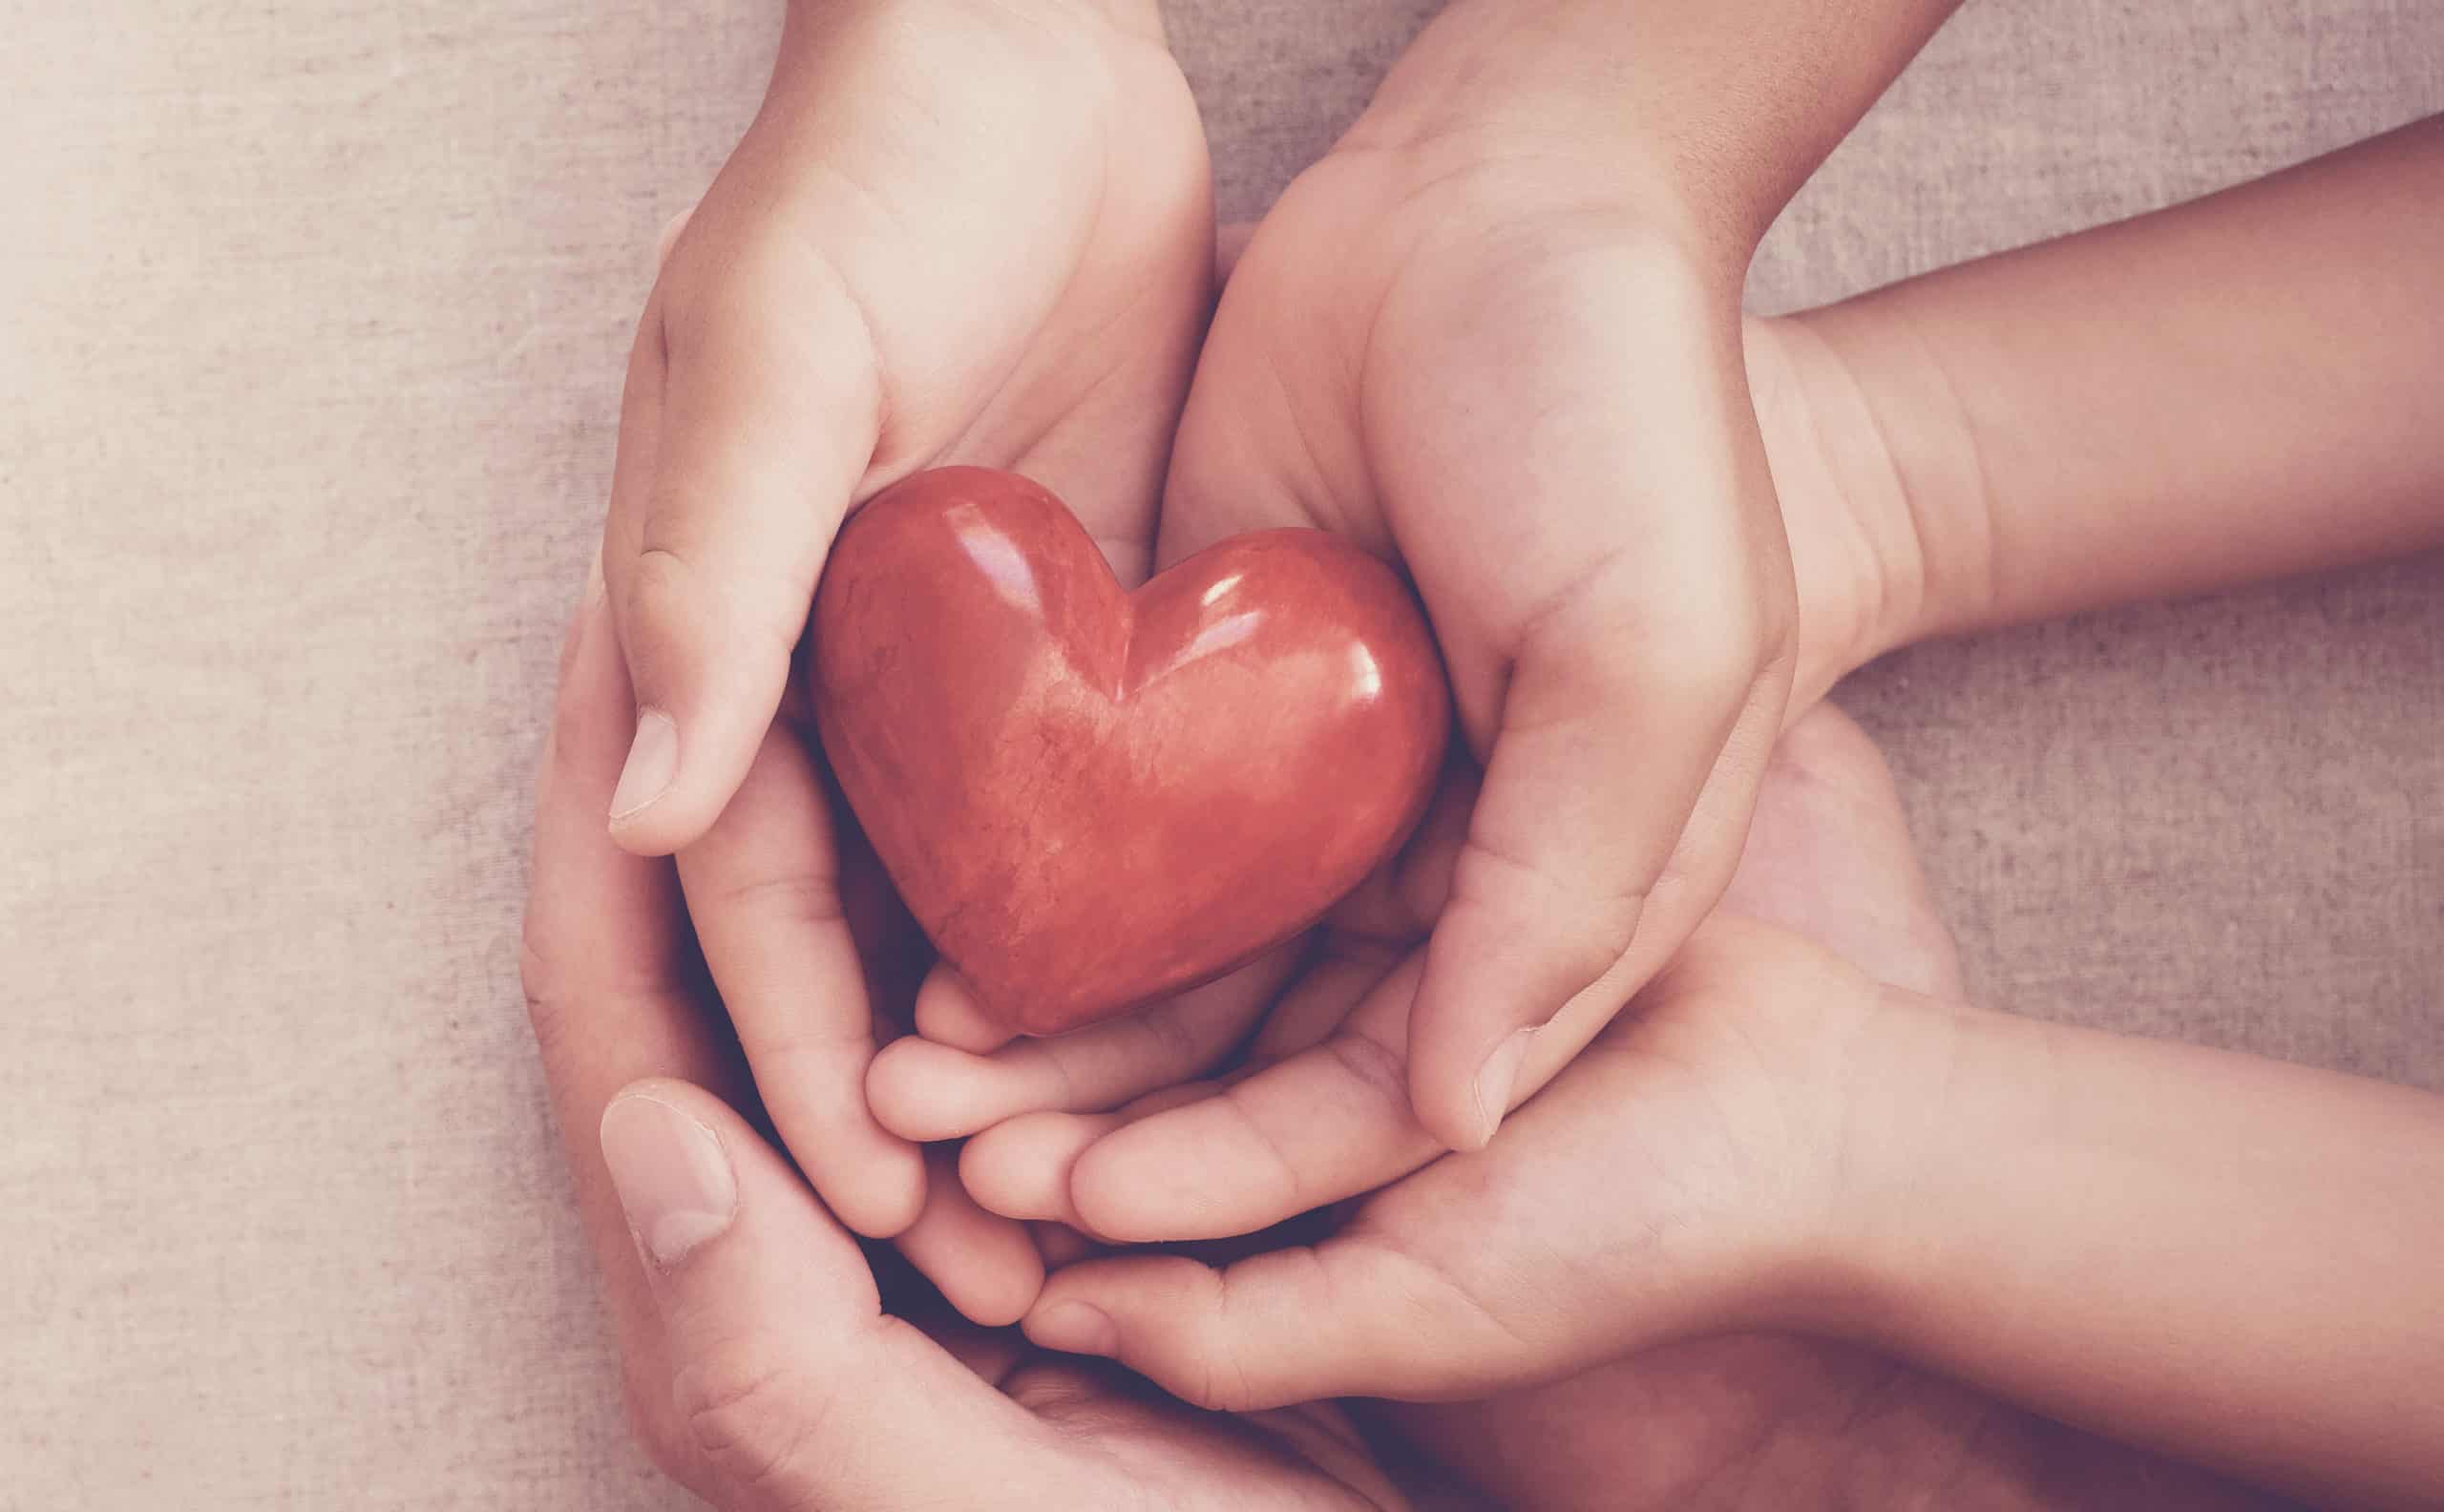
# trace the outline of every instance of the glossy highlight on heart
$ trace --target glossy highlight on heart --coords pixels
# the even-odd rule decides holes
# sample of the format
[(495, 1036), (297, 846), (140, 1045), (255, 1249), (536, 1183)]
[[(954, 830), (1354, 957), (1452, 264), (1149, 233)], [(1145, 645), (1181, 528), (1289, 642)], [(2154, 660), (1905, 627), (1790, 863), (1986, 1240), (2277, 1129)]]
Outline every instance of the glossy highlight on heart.
[(1067, 508), (1029, 480), (991, 470), (948, 467), (914, 475), (866, 504), (840, 533), (819, 589), (811, 624), (811, 688), (822, 746), (845, 795), (914, 915), (995, 1017), (1022, 1034), (1058, 1034), (1211, 978), (1307, 928), (1399, 845), (1429, 798), (1449, 732), (1449, 696), (1429, 629), (1406, 584), (1385, 564), (1326, 532), (1280, 529), (1221, 541), (1127, 593)]

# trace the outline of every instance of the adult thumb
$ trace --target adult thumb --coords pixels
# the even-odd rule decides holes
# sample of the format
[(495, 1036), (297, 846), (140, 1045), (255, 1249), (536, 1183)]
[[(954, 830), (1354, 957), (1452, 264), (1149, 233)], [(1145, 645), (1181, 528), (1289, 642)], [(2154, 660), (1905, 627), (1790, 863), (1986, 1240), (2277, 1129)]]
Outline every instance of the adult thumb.
[(829, 1216), (783, 1159), (721, 1101), (687, 1083), (657, 1079), (628, 1086), (608, 1104), (600, 1126), (600, 1148), (661, 1312), (672, 1376), (673, 1422), (684, 1424), (693, 1450), (727, 1491), (730, 1512), (802, 1512), (840, 1506), (893, 1510), (975, 1504), (1054, 1505), (1010, 1490), (1054, 1492), (1042, 1425), (913, 1327), (882, 1314), (872, 1273), (854, 1241)]

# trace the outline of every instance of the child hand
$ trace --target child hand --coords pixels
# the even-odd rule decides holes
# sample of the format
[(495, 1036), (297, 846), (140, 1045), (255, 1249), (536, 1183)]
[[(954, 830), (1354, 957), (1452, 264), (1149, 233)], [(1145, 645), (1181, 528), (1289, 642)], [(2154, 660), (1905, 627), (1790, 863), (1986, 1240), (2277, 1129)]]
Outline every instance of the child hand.
[(1023, 1326), (1044, 1347), (1115, 1358), (1197, 1404), (1238, 1409), (1347, 1396), (1455, 1400), (1550, 1379), (1641, 1348), (1698, 1334), (1801, 1326), (1840, 1292), (1851, 1100), (1894, 1090), (1876, 1077), (1877, 989), (1863, 974), (1784, 934), (1728, 917), (1708, 924), (1638, 1000), (1479, 1152), (1450, 1155), (1358, 1203), (1343, 1227), (1319, 1244), (1269, 1251), (1217, 1270), (1181, 1255), (1130, 1254), (1083, 1262), (1052, 1273)]
[[(1451, 1400), (1548, 1379), (1673, 1338), (1731, 1330), (1800, 1327), (1844, 1308), (1857, 1234), (1877, 1107), (1910, 1098), (1907, 1075), (1941, 1039), (1947, 1016), (1914, 992), (1958, 992), (1958, 965), (1931, 906), (1886, 773), (1855, 725), (1822, 708), (1790, 732), (1760, 801), (1759, 825), (1726, 906), (1644, 994), (1480, 1153), (1449, 1156), (1359, 1203), (1332, 1238), (1212, 1270), (1186, 1257), (1132, 1255), (1084, 1262), (1054, 1273), (1024, 1324), (1048, 1347), (1114, 1356), (1192, 1401), (1238, 1406), (1349, 1395)], [(1767, 913), (1824, 943), (1728, 914), (1735, 907)]]
[(872, 1124), (859, 1091), (874, 1044), (865, 975), (841, 907), (877, 875), (845, 872), (801, 720), (777, 716), (823, 557), (845, 513), (894, 479), (933, 463), (965, 461), (1021, 470), (1063, 492), (1127, 579), (1143, 576), (1162, 469), (1209, 298), (1211, 242), (1209, 172), (1193, 102), (1141, 0), (1043, 0), (1023, 7), (975, 0), (791, 7), (766, 106), (668, 251), (631, 356), (601, 566), (639, 714), (623, 771), (607, 806), (616, 841), (643, 855), (674, 851), (704, 953), (780, 1132), (825, 1199), (859, 1232), (891, 1235), (915, 1221), (924, 1195), (917, 1152)]

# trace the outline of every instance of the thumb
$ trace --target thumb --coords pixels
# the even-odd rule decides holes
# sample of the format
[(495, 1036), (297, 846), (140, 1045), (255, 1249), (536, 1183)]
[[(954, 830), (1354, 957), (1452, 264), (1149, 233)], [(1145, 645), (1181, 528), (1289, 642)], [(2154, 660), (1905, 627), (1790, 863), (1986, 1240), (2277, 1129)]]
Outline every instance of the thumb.
[[(1778, 726), (1787, 687), (1786, 663), (1762, 637), (1723, 636), (1702, 622), (1662, 637), (1640, 625), (1646, 611), (1600, 577), (1584, 598), (1560, 609), (1520, 651), (1445, 902), (1429, 940), (1408, 1027), (1411, 1103), (1427, 1130), (1457, 1150), (1483, 1148), (1510, 1106), (1540, 1084), (1531, 1062), (1549, 1075), (1596, 1033), (1695, 919), (1684, 893), (1710, 888), (1698, 907), (1710, 904), (1738, 851), (1739, 827), (1715, 825), (1712, 811), (1728, 806), (1743, 820)], [(1720, 843), (1721, 855), (1684, 853), (1689, 836)]]
[(637, 732), (611, 806), (610, 828), (622, 848), (646, 855), (670, 852), (703, 834), (743, 779), (778, 707), (829, 545), (870, 463), (880, 430), (878, 364), (854, 295), (823, 260), (765, 231), (725, 237), (719, 207), (709, 200), (680, 233), (653, 299), (636, 361), (658, 365), (651, 472), (615, 489), (604, 552), (605, 575), (639, 707)]
[(720, 1100), (687, 1083), (655, 1079), (626, 1087), (608, 1104), (599, 1127), (602, 1155), (650, 1282), (673, 1370), (674, 1421), (685, 1425), (693, 1451), (738, 1500), (725, 1504), (765, 1512), (809, 1512), (815, 1507), (927, 1508), (1014, 1500), (1017, 1505), (1057, 1504), (1045, 1472), (1056, 1452), (1033, 1418), (911, 1326), (884, 1315), (864, 1255), (776, 1153)]

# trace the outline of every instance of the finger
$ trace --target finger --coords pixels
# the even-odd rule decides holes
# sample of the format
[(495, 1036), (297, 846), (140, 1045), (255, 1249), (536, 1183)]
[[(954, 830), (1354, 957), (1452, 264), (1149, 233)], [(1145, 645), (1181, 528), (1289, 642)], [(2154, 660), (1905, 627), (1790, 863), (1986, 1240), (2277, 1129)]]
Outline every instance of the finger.
[(1114, 1358), (1189, 1403), (1225, 1412), (1258, 1411), (1293, 1403), (1361, 1395), (1414, 1399), (1484, 1393), (1535, 1368), (1524, 1344), (1451, 1281), (1395, 1249), (1362, 1237), (1341, 1237), (1309, 1247), (1272, 1250), (1216, 1269), (1184, 1257), (1137, 1254), (1081, 1262), (1054, 1273), (1022, 1326), (1031, 1341), (1046, 1349)]
[(747, 772), (778, 705), (826, 553), (873, 454), (880, 422), (879, 379), (864, 319), (848, 288), (823, 262), (775, 233), (726, 239), (720, 255), (690, 250), (708, 228), (704, 208), (681, 239), (649, 308), (664, 381), (658, 453), (650, 488), (616, 501), (606, 542), (606, 574), (640, 710), (630, 753), (609, 806), (612, 832), (624, 848), (645, 854), (673, 851), (704, 833)]
[(1047, 1272), (1108, 1252), (1108, 1249), (1068, 1226), (1050, 1222), (1038, 1222), (1027, 1225), (1028, 1231), (1038, 1250)]
[(1674, 852), (1644, 900), (1635, 932), (1623, 957), (1591, 988), (1576, 995), (1543, 1024), (1513, 1030), (1504, 1060), (1509, 1069), (1506, 1097), (1493, 1105), (1498, 1115), (1520, 1104), (1546, 1085), (1601, 1033), (1631, 998), (1667, 965), (1717, 904), (1736, 869), (1780, 718), (1779, 689), (1762, 686), (1742, 714), (1694, 804)]
[(1043, 1257), (1022, 1225), (981, 1208), (959, 1182), (957, 1152), (944, 1145), (927, 1152), (928, 1174), (922, 1212), (897, 1242), (902, 1254), (927, 1276), (963, 1316), (983, 1327), (1006, 1327), (1022, 1315), (1040, 1289), (1044, 1273)]
[(1127, 1122), (1074, 1156), (1066, 1189), (1082, 1228), (1114, 1242), (1156, 1242), (1221, 1238), (1254, 1231), (1318, 1207), (1372, 1189), (1430, 1161), (1442, 1148), (1409, 1113), (1400, 1045), (1421, 962), (1414, 956), (1387, 976), (1324, 1042), (1219, 1088), (1212, 1096)]
[(678, 870), (704, 953), (753, 1072), (762, 1102), (799, 1166), (840, 1220), (861, 1234), (888, 1238), (914, 1223), (924, 1196), (921, 1152), (874, 1122), (863, 1090), (876, 1046), (866, 973), (845, 914), (831, 811), (808, 747), (787, 723), (770, 725), (741, 787), (704, 837), (679, 853)]
[[(664, 1074), (731, 1087), (737, 1079), (735, 1057), (727, 1051), (686, 939), (678, 887), (670, 865), (628, 856), (610, 842), (600, 820), (625, 747), (632, 718), (626, 681), (600, 587), (591, 588), (565, 650), (554, 721), (537, 783), (534, 866), (521, 956), (525, 993), (556, 1120), (561, 1131), (579, 1208), (631, 1381), (667, 1381), (668, 1369), (661, 1326), (630, 1246), (594, 1133), (603, 1109), (618, 1089), (642, 1077)], [(664, 1423), (646, 1422), (646, 1433), (672, 1442)]]
[(985, 1057), (919, 1038), (901, 1039), (877, 1056), (867, 1082), (867, 1096), (883, 1125), (909, 1139), (938, 1140), (966, 1136), (1022, 1113), (1041, 1111), (1099, 1111), (1209, 1070), (1244, 1036), (1280, 987), (1295, 963), (1295, 952), (1284, 950), (1211, 983), (1124, 1016), (1050, 1039), (1016, 1040)]
[(979, 1056), (988, 1055), (1014, 1040), (1015, 1033), (991, 1017), (981, 1001), (956, 970), (946, 963), (937, 963), (920, 987), (913, 1013), (916, 1031), (926, 1040)]
[[(1511, 1102), (1531, 1033), (1576, 1000), (1616, 1006), (1638, 985), (1624, 964), (1654, 892), (1668, 884), (1688, 817), (1736, 731), (1762, 705), (1778, 724), (1791, 678), (1788, 552), (1740, 374), (1736, 324), (1691, 313), (1679, 327), (1645, 319), (1647, 346), (1634, 352), (1609, 332), (1633, 327), (1655, 304), (1639, 270), (1609, 258), (1553, 280), (1567, 299), (1565, 323), (1534, 327), (1553, 344), (1503, 411), (1543, 415), (1536, 448), (1485, 449), (1461, 426), (1429, 458), (1386, 457), (1402, 508), (1403, 544), (1447, 649), (1464, 722), (1485, 757), (1485, 776), (1412, 1012), (1408, 1085), (1421, 1123), (1453, 1148), (1481, 1148)], [(1431, 527), (1482, 496), (1522, 499), (1518, 536), (1497, 563), (1470, 556)], [(1695, 290), (1676, 306), (1710, 312), (1714, 295)], [(1742, 780), (1761, 772), (1761, 745)], [(1461, 471), (1421, 473), (1443, 461)]]
[(1252, 1044), (1250, 1055), (1258, 1061), (1276, 1061), (1321, 1044), (1410, 952), (1380, 939), (1329, 932), (1314, 960), (1268, 1012)]
[(673, 1397), (699, 1451), (736, 1494), (729, 1504), (794, 1511), (813, 1505), (896, 1508), (967, 1504), (981, 1487), (1043, 1490), (1043, 1436), (1026, 1416), (911, 1326), (882, 1314), (872, 1274), (853, 1239), (832, 1222), (783, 1159), (721, 1101), (687, 1083), (656, 1080), (624, 1090), (603, 1113), (599, 1139), (677, 1363)]
[(1001, 1124), (966, 1141), (959, 1158), (959, 1184), (983, 1209), (1015, 1220), (1057, 1224), (1078, 1230), (1086, 1228), (1070, 1199), (1070, 1173), (1078, 1155), (1128, 1122), (1122, 1114), (1083, 1115), (1051, 1112), (1022, 1115)]
[(1424, 939), (1446, 901), (1451, 867), (1463, 845), (1478, 788), (1473, 765), (1458, 753), (1450, 760), (1422, 818), (1390, 864), (1380, 867), (1328, 914), (1314, 962), (1273, 1007), (1250, 1048), (1252, 1060), (1276, 1061), (1322, 1043)]

